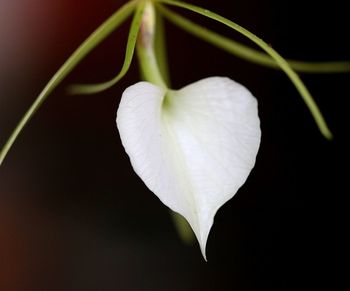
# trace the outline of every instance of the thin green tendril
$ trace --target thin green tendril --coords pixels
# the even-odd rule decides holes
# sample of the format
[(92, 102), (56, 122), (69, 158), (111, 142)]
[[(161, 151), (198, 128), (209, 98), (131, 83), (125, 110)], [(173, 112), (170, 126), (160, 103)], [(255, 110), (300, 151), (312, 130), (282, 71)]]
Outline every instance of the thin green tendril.
[[(159, 12), (171, 22), (191, 34), (211, 44), (243, 59), (250, 62), (267, 67), (275, 69), (280, 69), (280, 67), (276, 62), (276, 61), (266, 54), (242, 44), (199, 25), (168, 9), (162, 5), (157, 5)], [(322, 74), (333, 73), (346, 73), (350, 72), (350, 61), (336, 61), (314, 62), (298, 61), (296, 60), (286, 59), (293, 70), (302, 73), (318, 73)]]
[(0, 165), (2, 164), (10, 149), (22, 130), (49, 95), (62, 81), (80, 62), (86, 55), (104, 40), (107, 36), (130, 16), (139, 1), (134, 0), (127, 3), (123, 6), (109, 18), (90, 35), (76, 50), (65, 62), (50, 80), (20, 121), (1, 150), (0, 153)]
[(127, 44), (124, 62), (121, 70), (116, 77), (106, 82), (95, 84), (79, 84), (71, 85), (68, 89), (69, 94), (94, 94), (108, 89), (118, 83), (125, 75), (129, 69), (133, 58), (136, 42), (140, 27), (143, 9), (143, 5), (138, 5), (137, 9), (136, 9), (130, 29)]
[(331, 140), (333, 136), (327, 125), (323, 116), (313, 98), (308, 90), (294, 70), (290, 66), (287, 61), (264, 41), (249, 31), (235, 23), (217, 14), (210, 11), (197, 6), (178, 1), (168, 0), (157, 0), (160, 2), (171, 5), (183, 8), (194, 12), (219, 22), (235, 30), (245, 36), (256, 44), (260, 47), (273, 58), (280, 67), (286, 74), (295, 86), (299, 93), (302, 97), (304, 101), (315, 121), (320, 131), (324, 137)]

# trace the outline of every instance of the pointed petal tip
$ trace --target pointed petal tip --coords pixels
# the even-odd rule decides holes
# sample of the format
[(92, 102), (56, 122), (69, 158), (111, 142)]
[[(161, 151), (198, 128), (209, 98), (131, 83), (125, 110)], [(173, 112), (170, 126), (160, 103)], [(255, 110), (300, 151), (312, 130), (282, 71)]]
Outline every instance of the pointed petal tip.
[(199, 243), (200, 245), (200, 249), (203, 257), (206, 263), (207, 262), (208, 262), (206, 254), (206, 244), (202, 245), (204, 244)]
[(209, 214), (206, 218), (207, 219), (200, 220), (200, 225), (198, 226), (198, 230), (196, 231), (195, 232), (202, 255), (205, 261), (208, 262), (207, 258), (206, 249), (207, 244), (210, 232), (214, 222), (214, 218), (217, 211), (212, 212), (214, 213)]

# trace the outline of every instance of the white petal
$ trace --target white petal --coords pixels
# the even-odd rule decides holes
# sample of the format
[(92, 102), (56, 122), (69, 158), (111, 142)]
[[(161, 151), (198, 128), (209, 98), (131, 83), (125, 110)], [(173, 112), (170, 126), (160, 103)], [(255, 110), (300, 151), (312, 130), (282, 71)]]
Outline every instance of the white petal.
[(207, 238), (216, 212), (223, 204), (233, 196), (245, 181), (254, 165), (260, 142), (260, 124), (257, 111), (257, 101), (245, 87), (227, 78), (213, 77), (198, 81), (177, 91), (167, 91), (150, 83), (140, 82), (126, 89), (122, 96), (117, 115), (117, 124), (123, 145), (130, 158), (133, 168), (151, 191), (155, 193), (163, 203), (186, 218), (193, 229), (199, 242), (204, 258)]

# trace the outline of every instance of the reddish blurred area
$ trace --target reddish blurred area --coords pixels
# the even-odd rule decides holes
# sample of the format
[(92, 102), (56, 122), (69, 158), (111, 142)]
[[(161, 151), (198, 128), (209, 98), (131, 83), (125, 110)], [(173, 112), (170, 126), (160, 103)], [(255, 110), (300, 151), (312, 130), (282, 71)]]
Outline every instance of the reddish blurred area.
[[(68, 96), (65, 90), (68, 84), (79, 82), (99, 82), (114, 76), (123, 63), (129, 20), (84, 60), (49, 98), (21, 134), (0, 169), (0, 291), (153, 290), (300, 290), (299, 286), (310, 286), (330, 273), (335, 263), (331, 263), (339, 250), (325, 239), (342, 240), (336, 227), (342, 219), (333, 214), (333, 209), (345, 204), (343, 186), (347, 180), (340, 166), (344, 164), (347, 116), (345, 101), (348, 97), (349, 75), (302, 76), (317, 100), (336, 137), (332, 143), (325, 141), (318, 132), (305, 106), (291, 84), (282, 73), (255, 66), (222, 52), (166, 23), (172, 83), (175, 89), (206, 76), (225, 75), (246, 85), (258, 97), (263, 137), (256, 167), (245, 185), (218, 213), (208, 243), (208, 264), (202, 259), (197, 245), (190, 247), (183, 245), (174, 230), (167, 210), (143, 184), (133, 171), (120, 142), (115, 123), (116, 111), (123, 89), (139, 80), (136, 59), (125, 78), (115, 87), (105, 92), (90, 96)], [(49, 79), (75, 48), (102, 22), (125, 2), (113, 0), (98, 1), (38, 0), (0, 0), (0, 146), (4, 143), (19, 120)], [(347, 35), (348, 19), (343, 1), (322, 4), (317, 1), (238, 0), (230, 1), (191, 1), (236, 21), (262, 37), (285, 56), (298, 59), (321, 60), (335, 60), (350, 59), (350, 45), (343, 37)], [(186, 12), (181, 13), (232, 38), (248, 42), (226, 28)]]
[(45, 213), (30, 201), (25, 201), (18, 202), (0, 199), (0, 237), (1, 241), (0, 246), (0, 256), (1, 260), (0, 269), (0, 290), (46, 290), (52, 283), (53, 276), (61, 269), (62, 263), (62, 259), (68, 254), (61, 249), (65, 243), (64, 238), (58, 234), (58, 229), (62, 227), (55, 220), (50, 213)]

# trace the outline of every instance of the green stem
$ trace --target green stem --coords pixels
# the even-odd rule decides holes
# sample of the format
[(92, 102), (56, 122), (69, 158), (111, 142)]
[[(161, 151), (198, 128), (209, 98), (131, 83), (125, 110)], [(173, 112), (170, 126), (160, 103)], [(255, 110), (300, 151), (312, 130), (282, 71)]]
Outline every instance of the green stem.
[(160, 72), (154, 52), (150, 50), (146, 49), (141, 45), (137, 45), (137, 53), (139, 61), (142, 74), (146, 81), (164, 88), (168, 88)]
[(49, 95), (61, 82), (79, 63), (87, 54), (99, 44), (115, 29), (123, 22), (124, 22), (134, 9), (138, 1), (134, 0), (129, 2), (123, 6), (109, 18), (86, 39), (78, 48), (66, 61), (51, 79), (25, 114), (20, 121), (3, 147), (0, 152), (0, 165), (2, 164), (8, 152), (22, 130)]
[[(155, 54), (158, 65), (159, 63), (159, 68), (165, 82), (168, 87), (170, 86), (170, 77), (166, 49), (166, 43), (164, 27), (164, 21), (162, 16), (158, 13), (156, 13), (156, 19), (155, 42)], [(177, 232), (180, 238), (184, 243), (188, 245), (192, 245), (196, 241), (196, 237), (191, 227), (185, 218), (181, 215), (177, 213), (170, 210), (170, 214)]]
[(326, 123), (317, 105), (312, 97), (310, 93), (294, 70), (290, 66), (285, 59), (281, 56), (263, 40), (244, 28), (233, 22), (217, 14), (197, 6), (191, 5), (183, 2), (170, 0), (157, 0), (160, 2), (179, 7), (192, 11), (209, 18), (217, 21), (235, 30), (245, 36), (263, 49), (267, 53), (273, 58), (280, 67), (286, 74), (294, 85), (302, 97), (323, 136), (328, 139), (332, 139), (333, 136)]
[(142, 17), (142, 13), (144, 5), (140, 4), (137, 8), (135, 12), (129, 32), (126, 50), (124, 62), (121, 70), (116, 77), (106, 82), (95, 84), (78, 84), (72, 85), (68, 88), (69, 94), (93, 94), (98, 93), (107, 89), (108, 89), (118, 83), (118, 81), (122, 79), (125, 75), (129, 69), (133, 58), (136, 42), (139, 31), (140, 26)]
[(147, 1), (144, 11), (141, 26), (141, 30), (138, 38), (137, 45), (137, 52), (140, 65), (141, 73), (145, 80), (149, 82), (164, 88), (167, 88), (166, 82), (165, 82), (159, 67), (157, 61), (154, 50), (155, 24), (156, 19), (155, 14), (153, 3)]
[[(145, 80), (167, 89), (168, 82), (169, 78), (166, 54), (165, 40), (163, 26), (163, 22), (156, 22), (160, 20), (155, 14), (153, 3), (149, 2), (146, 5), (141, 26), (141, 30), (137, 44), (137, 51), (142, 75)], [(192, 244), (195, 240), (195, 236), (188, 222), (180, 214), (170, 211), (175, 227), (181, 239), (187, 244)]]
[[(199, 25), (185, 18), (161, 5), (156, 5), (159, 12), (171, 22), (191, 34), (215, 46), (224, 50), (245, 60), (256, 64), (275, 69), (280, 69), (280, 67), (276, 62), (276, 61), (266, 54), (230, 39)], [(350, 61), (314, 62), (308, 62), (286, 59), (292, 69), (301, 73), (346, 73), (350, 72)]]
[(166, 45), (166, 38), (164, 28), (164, 21), (162, 15), (156, 12), (155, 43), (154, 41), (155, 54), (158, 65), (159, 63), (159, 68), (165, 82), (169, 87), (170, 85), (170, 78), (167, 54)]

